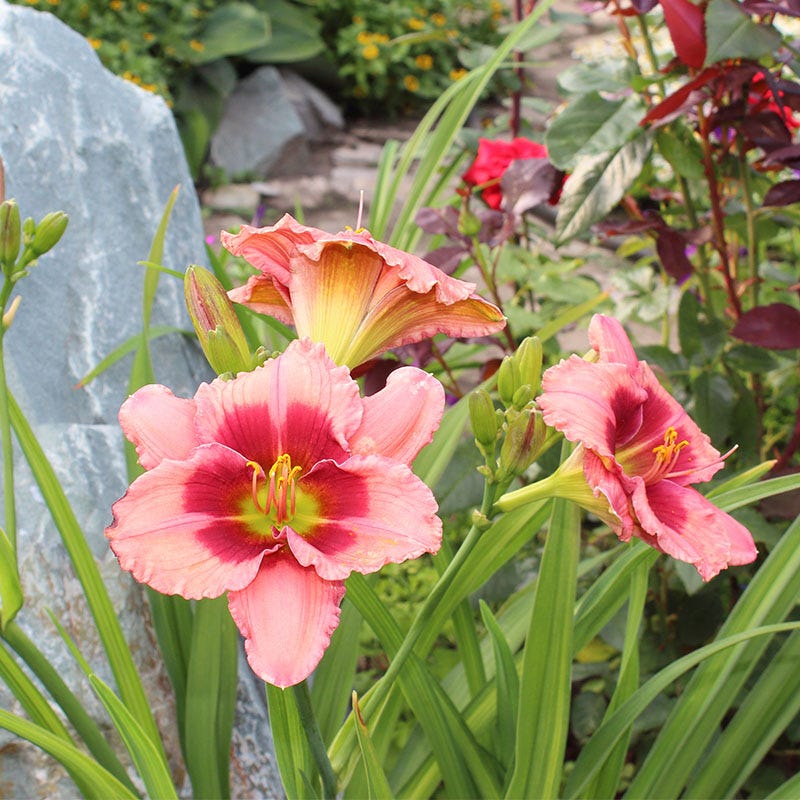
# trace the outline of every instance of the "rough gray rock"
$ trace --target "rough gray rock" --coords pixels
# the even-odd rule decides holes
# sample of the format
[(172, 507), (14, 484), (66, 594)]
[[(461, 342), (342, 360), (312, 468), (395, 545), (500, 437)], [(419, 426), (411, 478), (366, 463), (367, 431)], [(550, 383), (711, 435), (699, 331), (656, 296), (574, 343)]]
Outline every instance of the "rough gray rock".
[(210, 151), (211, 160), (230, 177), (251, 176), (265, 176), (276, 166), (303, 152), (305, 146), (304, 125), (285, 92), (278, 69), (267, 66), (258, 69), (237, 85), (227, 100), (220, 123), (212, 139)]
[[(112, 502), (124, 492), (126, 483), (117, 411), (125, 396), (130, 360), (124, 359), (84, 389), (73, 388), (82, 376), (140, 328), (143, 269), (137, 262), (146, 259), (163, 208), (174, 186), (182, 185), (168, 231), (164, 263), (175, 270), (205, 260), (199, 207), (171, 113), (162, 100), (105, 71), (88, 43), (53, 17), (0, 0), (0, 154), (5, 164), (6, 196), (17, 200), (23, 215), (38, 219), (53, 209), (67, 211), (71, 220), (62, 241), (36, 265), (18, 287), (23, 300), (5, 343), (10, 385), (64, 486), (110, 591), (166, 741), (178, 786), (185, 779), (174, 728), (171, 692), (154, 643), (142, 590), (117, 565), (103, 535)], [(92, 711), (103, 717), (81, 673), (53, 628), (46, 609), (58, 617), (101, 677), (113, 683), (76, 578), (38, 489), (20, 457), (17, 481), (19, 553), (26, 603), (17, 620)], [(237, 724), (233, 748), (235, 797), (281, 795), (263, 697), (252, 691), (252, 676), (243, 674), (238, 712), (246, 724)], [(3, 797), (74, 798), (76, 789), (53, 761), (35, 748), (3, 734), (0, 738), (0, 783)], [(183, 396), (191, 395), (200, 381), (211, 377), (196, 346), (172, 334), (151, 343), (157, 378)], [(179, 281), (162, 276), (152, 322), (189, 329)], [(3, 686), (0, 707), (20, 710)], [(258, 730), (258, 748), (253, 749), (253, 730)]]

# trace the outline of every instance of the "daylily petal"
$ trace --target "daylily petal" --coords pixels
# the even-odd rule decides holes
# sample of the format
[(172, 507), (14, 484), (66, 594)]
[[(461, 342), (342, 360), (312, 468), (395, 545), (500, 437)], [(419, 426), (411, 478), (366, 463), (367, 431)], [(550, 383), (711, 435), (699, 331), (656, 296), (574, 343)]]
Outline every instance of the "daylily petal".
[(268, 470), (280, 455), (289, 454), (293, 463), (307, 470), (321, 458), (343, 459), (349, 453), (347, 438), (361, 423), (362, 408), (357, 385), (350, 377), (347, 368), (336, 366), (327, 355), (323, 346), (307, 340), (292, 341), (283, 354), (248, 373), (242, 373), (233, 381), (216, 380), (199, 388), (196, 396), (198, 429), (205, 440), (225, 444)]
[(647, 392), (647, 399), (642, 408), (642, 424), (634, 440), (626, 446), (622, 441), (616, 455), (628, 473), (645, 473), (653, 462), (654, 449), (664, 444), (665, 433), (671, 428), (677, 432), (677, 442), (688, 442), (678, 453), (667, 477), (675, 482), (683, 485), (708, 481), (723, 465), (719, 451), (711, 445), (710, 439), (691, 418), (682, 406), (663, 388), (647, 363), (640, 362), (636, 382)]
[(322, 580), (313, 568), (301, 566), (285, 548), (264, 558), (257, 576), (244, 590), (229, 592), (228, 599), (231, 615), (245, 639), (245, 650), (250, 667), (263, 680), (282, 688), (296, 684), (308, 677), (318, 664), (339, 622), (341, 601), (345, 592), (343, 582)]
[(505, 318), (497, 307), (475, 294), (447, 305), (438, 301), (435, 289), (425, 294), (417, 294), (408, 290), (405, 286), (400, 286), (384, 296), (373, 306), (350, 344), (346, 363), (356, 365), (363, 363), (388, 349), (418, 342), (441, 333), (455, 338), (464, 337), (484, 336), (501, 330), (505, 325)]
[(543, 376), (542, 383), (543, 393), (536, 399), (545, 422), (563, 433), (568, 440), (583, 442), (587, 448), (607, 458), (613, 458), (617, 447), (636, 436), (643, 422), (643, 404), (648, 398), (647, 392), (634, 381), (626, 365), (618, 363), (589, 363), (575, 355), (548, 369)]
[(305, 566), (313, 566), (321, 577), (330, 580), (344, 579), (353, 571), (370, 573), (389, 563), (396, 563), (438, 550), (441, 542), (441, 522), (436, 515), (437, 505), (428, 487), (404, 465), (379, 456), (353, 456), (340, 465), (332, 461), (321, 462), (299, 482), (298, 488), (315, 498), (318, 513), (314, 519), (294, 519), (289, 527), (285, 528), (288, 543), (297, 560)]
[(440, 382), (428, 373), (413, 367), (402, 367), (389, 374), (385, 387), (380, 391), (363, 399), (363, 414), (360, 427), (350, 438), (352, 453), (360, 455), (377, 454), (410, 465), (423, 446), (429, 443), (440, 423), (444, 407), (444, 390)]
[(114, 522), (105, 532), (122, 568), (131, 572), (136, 579), (165, 594), (179, 594), (187, 598), (216, 597), (231, 589), (241, 589), (254, 579), (264, 554), (275, 547), (264, 517), (245, 518), (247, 504), (251, 502), (249, 477), (251, 472), (242, 456), (219, 444), (200, 445), (186, 461), (165, 460), (135, 480), (123, 497), (113, 505)]
[(229, 290), (227, 294), (231, 301), (245, 305), (257, 312), (271, 316), (286, 324), (293, 324), (294, 320), (287, 289), (267, 275), (260, 274), (249, 277), (245, 285)]
[(311, 258), (305, 254), (309, 248), (304, 248), (292, 258), (291, 295), (295, 326), (299, 337), (307, 337), (323, 343), (334, 362), (345, 363), (349, 345), (368, 310), (372, 296), (384, 266), (382, 259), (372, 249), (356, 243), (328, 241)]
[(598, 314), (593, 316), (589, 328), (589, 340), (593, 349), (598, 352), (600, 362), (612, 362), (626, 364), (630, 370), (635, 370), (639, 362), (632, 345), (622, 325), (617, 319), (603, 315)]
[(243, 257), (251, 264), (280, 283), (287, 285), (291, 280), (290, 259), (297, 245), (312, 242), (327, 234), (319, 229), (302, 225), (287, 213), (273, 226), (257, 228), (244, 224), (236, 235), (223, 231), (220, 235), (221, 242), (233, 255)]
[(608, 465), (590, 449), (584, 452), (584, 476), (595, 497), (603, 497), (607, 500), (610, 513), (604, 514), (595, 508), (591, 509), (616, 532), (621, 541), (628, 541), (636, 531), (637, 526), (630, 500), (631, 485), (617, 463), (613, 460)]
[(694, 565), (706, 582), (728, 566), (749, 563), (755, 559), (757, 552), (751, 534), (732, 517), (718, 508), (692, 488), (680, 486), (666, 479), (646, 487), (646, 503), (643, 494), (634, 494), (633, 503), (642, 528), (647, 535), (644, 539), (661, 551)]
[(135, 446), (141, 465), (146, 469), (151, 469), (159, 464), (164, 458), (185, 459), (200, 442), (194, 424), (196, 409), (194, 400), (178, 398), (166, 387), (161, 385), (148, 385), (139, 389), (124, 402), (119, 412), (119, 421), (124, 434)]

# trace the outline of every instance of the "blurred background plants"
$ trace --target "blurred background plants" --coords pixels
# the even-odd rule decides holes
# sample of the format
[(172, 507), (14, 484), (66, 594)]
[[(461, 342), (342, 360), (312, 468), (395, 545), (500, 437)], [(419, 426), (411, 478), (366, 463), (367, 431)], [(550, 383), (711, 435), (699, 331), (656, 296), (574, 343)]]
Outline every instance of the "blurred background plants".
[(375, 3), (368, 0), (321, 0), (317, 5), (317, 12), (322, 23), (322, 35), (326, 43), (325, 57), (336, 69), (342, 99), (350, 109), (359, 113), (390, 115), (417, 110), (439, 96), (443, 90), (486, 57), (502, 39), (501, 28), (509, 18), (507, 5), (497, 0), (393, 0), (387, 3)]

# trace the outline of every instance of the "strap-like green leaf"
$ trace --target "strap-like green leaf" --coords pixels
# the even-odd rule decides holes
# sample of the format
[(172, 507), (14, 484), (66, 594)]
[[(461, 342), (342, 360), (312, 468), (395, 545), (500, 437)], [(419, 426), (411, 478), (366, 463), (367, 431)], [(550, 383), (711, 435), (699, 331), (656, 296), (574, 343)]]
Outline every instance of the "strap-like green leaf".
[(18, 569), (15, 549), (4, 530), (0, 527), (0, 629), (5, 630), (6, 626), (12, 621), (22, 606), (23, 602), (23, 596)]
[(85, 796), (91, 800), (107, 800), (111, 798), (118, 800), (138, 800), (138, 796), (132, 792), (112, 775), (76, 747), (47, 730), (35, 724), (20, 718), (4, 710), (0, 710), (0, 727), (34, 744), (55, 758), (72, 774), (78, 776), (83, 787), (87, 787)]
[(97, 675), (90, 675), (89, 680), (94, 690), (106, 709), (122, 739), (145, 786), (149, 797), (161, 800), (177, 800), (177, 795), (165, 756), (162, 750), (156, 746), (113, 691)]
[(137, 670), (126, 642), (117, 616), (90, 549), (62, 487), (53, 469), (13, 396), (9, 393), (9, 410), (15, 434), (58, 530), (82, 587), (119, 690), (126, 706), (154, 742), (161, 744), (161, 739)]
[(518, 718), (514, 771), (505, 796), (512, 798), (521, 797), (551, 798), (558, 795), (569, 724), (571, 685), (572, 637), (577, 568), (580, 546), (580, 509), (569, 501), (555, 500), (546, 543), (541, 561), (529, 631), (526, 642), (520, 686), (520, 702), (526, 710)]
[[(761, 627), (717, 640), (679, 659), (663, 669), (636, 691), (595, 733), (583, 749), (571, 773), (563, 794), (566, 799), (583, 797), (586, 786), (600, 768), (615, 745), (634, 721), (656, 697), (687, 671), (718, 654), (759, 637), (768, 637), (780, 632), (800, 629), (800, 623), (785, 623)], [(669, 795), (649, 795), (663, 797)]]
[(225, 798), (230, 795), (229, 780), (229, 757), (235, 702), (237, 663), (237, 632), (228, 610), (227, 597), (201, 600), (195, 603), (192, 637), (186, 684), (184, 741), (186, 749), (186, 762), (192, 781), (193, 795), (198, 798)]
[(365, 770), (368, 800), (382, 800), (393, 797), (392, 792), (371, 739), (366, 725), (360, 712), (356, 692), (352, 691), (352, 698), (353, 713), (352, 718)]

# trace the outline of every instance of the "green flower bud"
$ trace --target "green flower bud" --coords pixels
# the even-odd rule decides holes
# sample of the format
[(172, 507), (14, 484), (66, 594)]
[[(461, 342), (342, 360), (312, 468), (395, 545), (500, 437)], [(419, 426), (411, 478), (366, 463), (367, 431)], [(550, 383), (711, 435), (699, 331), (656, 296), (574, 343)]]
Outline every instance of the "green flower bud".
[(458, 232), (464, 235), (472, 237), (477, 236), (481, 229), (481, 220), (465, 206), (461, 210), (458, 220)]
[(491, 398), (485, 390), (477, 389), (469, 395), (469, 410), (472, 429), (477, 442), (484, 448), (493, 448), (496, 442), (499, 428), (494, 406)]
[(187, 307), (200, 344), (208, 361), (217, 374), (236, 373), (249, 370), (252, 364), (252, 359), (243, 330), (230, 300), (224, 288), (212, 273), (199, 267), (191, 266), (186, 269), (184, 281), (184, 290)]
[(515, 390), (512, 400), (512, 405), (514, 409), (523, 410), (533, 398), (533, 388), (528, 384), (523, 384)]
[(68, 224), (68, 217), (64, 212), (58, 211), (49, 213), (36, 225), (31, 246), (31, 250), (35, 258), (47, 252), (55, 246), (62, 236)]
[(509, 476), (515, 476), (524, 472), (536, 459), (540, 452), (546, 436), (547, 428), (540, 413), (531, 407), (513, 417), (508, 423), (500, 454), (500, 468)]
[(19, 211), (17, 204), (14, 200), (7, 200), (0, 205), (0, 263), (4, 270), (10, 270), (15, 264), (19, 251), (21, 239), (21, 223)]
[(501, 400), (506, 407), (510, 407), (512, 404), (514, 393), (517, 387), (517, 382), (515, 376), (514, 364), (511, 356), (504, 356), (497, 373), (497, 389)]
[(527, 337), (519, 346), (514, 356), (515, 362), (518, 370), (519, 380), (522, 385), (530, 385), (534, 395), (540, 388), (543, 354), (541, 341), (536, 337)]
[(16, 294), (9, 307), (3, 315), (2, 318), (2, 326), (3, 330), (8, 330), (13, 321), (21, 301), (21, 296)]

